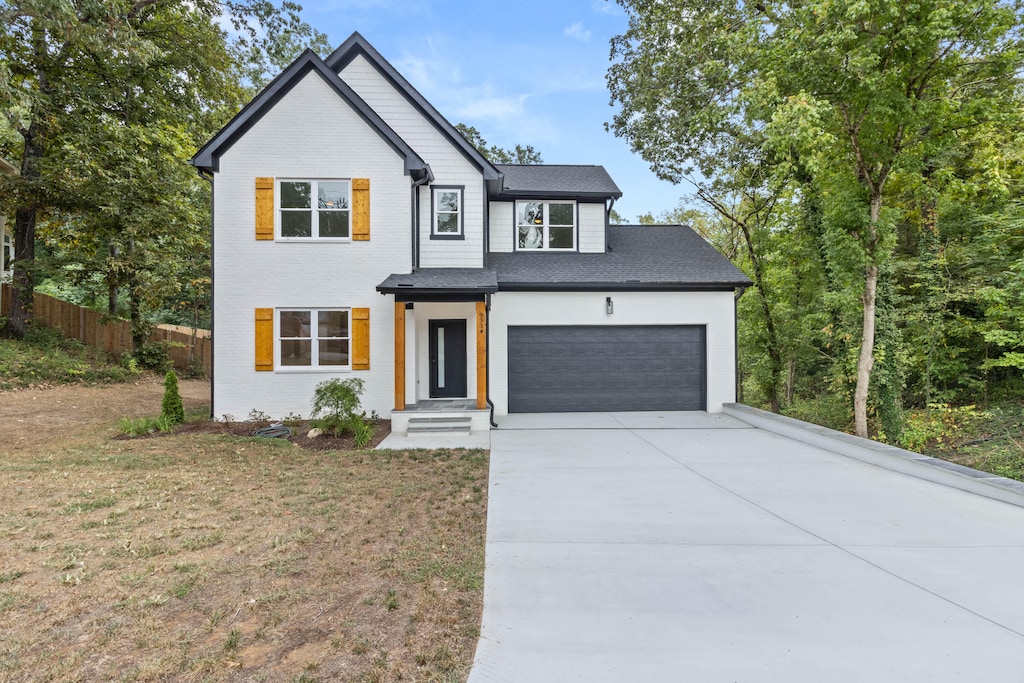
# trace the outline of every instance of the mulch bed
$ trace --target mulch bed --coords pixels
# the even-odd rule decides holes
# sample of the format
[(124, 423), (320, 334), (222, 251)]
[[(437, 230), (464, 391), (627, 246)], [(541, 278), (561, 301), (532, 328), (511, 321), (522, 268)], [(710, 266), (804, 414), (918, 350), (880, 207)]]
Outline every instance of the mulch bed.
[[(196, 433), (229, 434), (237, 436), (253, 437), (256, 430), (270, 426), (270, 422), (264, 421), (226, 422), (210, 420), (188, 421), (177, 426), (169, 433), (156, 432), (139, 437), (121, 435), (113, 438), (118, 439), (145, 438), (175, 433)], [(332, 450), (358, 450), (352, 435), (347, 433), (340, 436), (324, 433), (313, 439), (308, 438), (307, 434), (312, 428), (307, 420), (287, 424), (293, 433), (284, 439), (304, 449), (323, 451)], [(374, 434), (370, 441), (361, 448), (373, 449), (391, 433), (391, 421), (386, 419), (368, 420), (374, 427)]]

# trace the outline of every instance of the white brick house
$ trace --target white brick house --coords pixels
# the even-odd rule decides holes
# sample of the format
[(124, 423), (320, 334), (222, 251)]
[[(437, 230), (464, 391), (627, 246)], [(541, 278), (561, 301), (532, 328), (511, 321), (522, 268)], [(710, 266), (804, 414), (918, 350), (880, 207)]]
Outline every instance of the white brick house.
[(602, 166), (508, 166), (489, 163), (358, 33), (324, 60), (307, 50), (194, 156), (192, 163), (213, 182), (214, 314), (213, 415), (245, 416), (254, 409), (278, 416), (308, 413), (315, 384), (329, 377), (361, 377), (366, 385), (363, 408), (393, 417), (393, 430), (402, 431), (411, 414), (455, 404), (471, 413), (477, 429), (511, 412), (635, 410), (717, 410), (735, 398), (735, 291), (750, 284), (743, 274), (686, 226), (609, 226), (608, 215), (620, 192)]

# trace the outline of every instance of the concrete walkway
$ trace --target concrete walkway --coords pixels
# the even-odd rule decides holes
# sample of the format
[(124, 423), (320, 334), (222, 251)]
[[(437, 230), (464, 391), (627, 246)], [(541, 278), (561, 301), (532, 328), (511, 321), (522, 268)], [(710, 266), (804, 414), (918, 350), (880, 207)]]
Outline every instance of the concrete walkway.
[(856, 460), (766, 431), (724, 414), (618, 414), (510, 416), (492, 436), (491, 468), (483, 628), (470, 683), (567, 681), (680, 682), (944, 682), (1024, 680), (1024, 508)]

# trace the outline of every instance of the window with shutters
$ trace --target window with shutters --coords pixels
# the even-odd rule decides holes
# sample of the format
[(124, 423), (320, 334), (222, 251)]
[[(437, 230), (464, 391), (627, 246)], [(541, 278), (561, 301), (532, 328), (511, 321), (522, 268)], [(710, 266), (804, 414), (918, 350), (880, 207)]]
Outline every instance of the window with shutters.
[(350, 318), (348, 309), (278, 309), (276, 322), (278, 365), (282, 370), (295, 369), (342, 369), (351, 367), (350, 354)]
[(291, 240), (346, 240), (351, 238), (351, 184), (349, 180), (339, 179), (308, 180), (304, 179), (278, 179), (276, 192), (278, 234), (280, 239)]

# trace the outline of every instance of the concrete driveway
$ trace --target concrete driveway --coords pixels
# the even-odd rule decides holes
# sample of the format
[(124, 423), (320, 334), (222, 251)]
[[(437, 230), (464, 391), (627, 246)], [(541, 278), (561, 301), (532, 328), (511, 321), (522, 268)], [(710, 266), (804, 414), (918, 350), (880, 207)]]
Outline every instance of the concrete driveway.
[(510, 416), (492, 436), (483, 628), (470, 683), (502, 681), (753, 682), (1024, 681), (1024, 508), (874, 465), (758, 429), (732, 416), (695, 413), (609, 414)]

